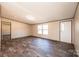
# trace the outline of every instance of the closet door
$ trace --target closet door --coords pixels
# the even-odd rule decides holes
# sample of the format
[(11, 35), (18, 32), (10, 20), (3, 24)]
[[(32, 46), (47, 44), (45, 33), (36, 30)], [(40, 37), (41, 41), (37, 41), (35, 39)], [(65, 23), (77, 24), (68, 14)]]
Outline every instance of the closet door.
[(60, 41), (64, 42), (71, 43), (71, 21), (64, 21), (60, 22)]

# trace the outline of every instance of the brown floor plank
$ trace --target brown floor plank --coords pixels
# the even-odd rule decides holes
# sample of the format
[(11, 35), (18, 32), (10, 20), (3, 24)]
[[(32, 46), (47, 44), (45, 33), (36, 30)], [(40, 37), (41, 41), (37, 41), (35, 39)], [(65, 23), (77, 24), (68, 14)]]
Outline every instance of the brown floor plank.
[(6, 56), (11, 57), (73, 57), (77, 56), (75, 52), (74, 46), (71, 44), (69, 44), (61, 42), (50, 40), (40, 38), (34, 37), (24, 37), (26, 38), (13, 39), (15, 40), (7, 41), (5, 44), (4, 40), (2, 46), (2, 51), (0, 51), (0, 56), (2, 52), (2, 56), (4, 57), (8, 57)]

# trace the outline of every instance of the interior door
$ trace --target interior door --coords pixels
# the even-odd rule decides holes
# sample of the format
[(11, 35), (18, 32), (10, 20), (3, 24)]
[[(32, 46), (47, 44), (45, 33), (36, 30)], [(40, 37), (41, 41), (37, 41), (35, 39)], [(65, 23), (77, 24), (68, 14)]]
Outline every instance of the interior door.
[(6, 50), (7, 44), (11, 39), (11, 22), (1, 21), (1, 33), (2, 31), (1, 36), (1, 49), (2, 51)]
[(60, 41), (64, 42), (71, 43), (71, 21), (64, 21), (60, 22)]
[(9, 22), (2, 21), (2, 40), (6, 41), (11, 39), (11, 30), (10, 28), (11, 26), (10, 27), (11, 23)]

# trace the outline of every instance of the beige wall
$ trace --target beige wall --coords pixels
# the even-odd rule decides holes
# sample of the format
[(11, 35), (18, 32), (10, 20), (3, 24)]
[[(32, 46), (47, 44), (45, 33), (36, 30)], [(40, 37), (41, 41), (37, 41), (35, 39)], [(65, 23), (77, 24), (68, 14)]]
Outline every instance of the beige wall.
[(12, 25), (11, 24), (12, 28), (11, 26), (12, 30), (11, 33), (12, 31), (12, 38), (22, 37), (31, 35), (31, 33), (30, 29), (31, 31), (30, 27), (31, 29), (30, 25), (17, 22), (13, 21), (11, 21)]
[[(55, 22), (50, 22), (46, 23), (48, 24), (48, 35), (43, 35), (36, 33), (38, 32), (37, 27), (39, 24), (38, 25), (36, 24), (37, 25), (32, 25), (32, 29), (33, 27), (32, 31), (32, 35), (35, 36), (39, 37), (46, 38), (53, 40), (65, 42), (69, 43), (73, 43), (71, 41), (71, 27), (70, 29), (71, 26), (69, 28), (69, 25), (70, 24), (71, 25), (69, 22), (69, 24), (66, 24), (65, 25), (65, 29), (66, 29), (63, 33), (62, 35), (63, 39), (64, 40), (61, 40), (60, 36), (61, 38), (60, 31), (60, 22), (62, 21), (57, 21)], [(73, 19), (68, 19), (71, 20)], [(67, 20), (67, 22), (68, 22), (68, 21)], [(63, 34), (64, 34), (64, 35), (63, 36)]]
[(33, 29), (32, 32), (33, 30), (32, 35), (35, 36), (46, 38), (53, 40), (55, 40), (59, 41), (59, 22), (58, 21), (56, 22), (51, 22), (47, 23), (48, 25), (48, 35), (41, 35), (37, 33), (37, 25), (32, 25)]
[[(31, 26), (30, 28), (31, 25), (18, 22), (14, 21), (11, 21), (11, 38), (17, 38), (27, 36), (31, 35), (31, 28), (30, 30)], [(10, 21), (10, 20), (3, 18), (1, 19), (3, 20)]]
[(75, 40), (74, 41), (76, 42), (74, 42), (76, 50), (79, 56), (79, 4), (77, 10), (75, 17), (74, 21), (75, 19)]

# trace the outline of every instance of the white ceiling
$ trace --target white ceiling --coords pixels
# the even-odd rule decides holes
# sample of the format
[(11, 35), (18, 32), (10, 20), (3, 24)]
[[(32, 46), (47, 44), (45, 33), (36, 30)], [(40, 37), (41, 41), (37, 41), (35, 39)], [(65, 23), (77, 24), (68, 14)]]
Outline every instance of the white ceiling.
[[(77, 3), (75, 2), (4, 2), (6, 3), (1, 3), (2, 7), (2, 16), (9, 18), (14, 19), (18, 21), (19, 21), (31, 24), (39, 23), (51, 21), (64, 19), (68, 18), (72, 18), (74, 15), (76, 9)], [(32, 16), (33, 20), (27, 18), (28, 15)]]

